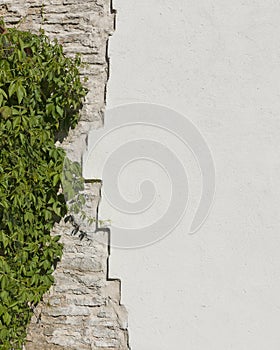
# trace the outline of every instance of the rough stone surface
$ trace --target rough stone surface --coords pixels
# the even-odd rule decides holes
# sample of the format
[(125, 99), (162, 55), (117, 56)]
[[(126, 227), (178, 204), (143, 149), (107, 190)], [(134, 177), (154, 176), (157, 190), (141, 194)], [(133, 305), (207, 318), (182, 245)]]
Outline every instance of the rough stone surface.
[[(108, 232), (100, 230), (94, 232), (93, 225), (89, 225), (87, 230), (88, 236), (81, 241), (77, 236), (71, 236), (73, 228), (70, 223), (58, 225), (53, 232), (62, 234), (62, 242), (65, 247), (63, 257), (54, 273), (55, 283), (36, 309), (29, 328), (26, 346), (26, 350), (39, 348), (48, 350), (59, 349), (128, 349), (127, 318), (126, 310), (120, 303), (120, 282), (116, 280), (107, 280), (109, 251), (108, 246)], [(87, 189), (90, 193), (94, 192), (90, 188), (91, 184), (87, 184)]]
[[(53, 235), (61, 234), (61, 240), (64, 245), (64, 254), (54, 273), (55, 283), (35, 310), (28, 331), (27, 340), (25, 346), (25, 350), (48, 350), (77, 349), (81, 350), (100, 349), (117, 349), (124, 350), (129, 349), (128, 343), (127, 320), (126, 309), (120, 304), (120, 280), (108, 280), (109, 232), (98, 228), (96, 224), (89, 224), (87, 220), (79, 221), (80, 229), (88, 234), (82, 241), (78, 236), (72, 236), (73, 227), (71, 223), (61, 223), (54, 228)], [(52, 40), (56, 39), (62, 44), (67, 55), (72, 56), (77, 53), (81, 54), (82, 61), (86, 63), (80, 73), (88, 78), (87, 86), (89, 90), (84, 107), (81, 113), (81, 120), (76, 129), (72, 131), (62, 146), (66, 149), (68, 157), (73, 160), (80, 162), (82, 154), (86, 147), (87, 136), (91, 128), (101, 127), (103, 123), (103, 116), (106, 99), (106, 86), (109, 75), (108, 71), (109, 67), (107, 53), (108, 38), (114, 31), (115, 16), (110, 0), (0, 0), (0, 16), (3, 16), (8, 26), (17, 26), (22, 30), (28, 30), (37, 33), (41, 27)], [(87, 182), (84, 193), (86, 202), (84, 210), (88, 216), (97, 218), (97, 212), (100, 195), (101, 184), (96, 182)]]

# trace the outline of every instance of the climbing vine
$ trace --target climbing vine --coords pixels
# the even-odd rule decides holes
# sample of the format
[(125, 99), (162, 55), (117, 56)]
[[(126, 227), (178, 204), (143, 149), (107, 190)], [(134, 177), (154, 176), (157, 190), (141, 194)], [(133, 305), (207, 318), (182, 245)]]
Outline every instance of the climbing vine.
[(87, 91), (80, 80), (79, 69), (81, 63), (79, 57), (71, 59), (64, 55), (62, 46), (55, 41), (54, 45), (43, 32), (37, 35), (15, 29), (5, 29), (3, 21), (0, 25), (0, 288), (0, 349), (21, 349), (25, 339), (27, 326), (32, 314), (33, 309), (53, 282), (52, 273), (62, 253), (62, 246), (59, 242), (59, 236), (52, 237), (50, 233), (55, 223), (60, 221), (67, 212), (65, 198), (61, 190), (61, 176), (65, 159), (64, 149), (54, 146), (57, 141), (62, 141), (70, 129), (75, 127), (79, 118), (79, 111)]

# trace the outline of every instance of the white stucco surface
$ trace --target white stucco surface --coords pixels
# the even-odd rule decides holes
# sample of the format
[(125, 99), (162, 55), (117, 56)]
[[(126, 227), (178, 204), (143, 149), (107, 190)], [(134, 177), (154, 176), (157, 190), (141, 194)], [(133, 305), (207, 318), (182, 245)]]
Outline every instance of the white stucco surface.
[[(131, 350), (168, 350), (172, 349), (201, 350), (278, 350), (280, 346), (279, 324), (280, 320), (280, 42), (280, 5), (278, 1), (242, 0), (231, 1), (211, 0), (200, 1), (190, 0), (114, 0), (114, 6), (118, 11), (116, 32), (110, 40), (111, 71), (107, 99), (108, 108), (131, 102), (148, 102), (162, 104), (180, 112), (195, 124), (204, 136), (212, 152), (216, 169), (216, 196), (210, 215), (196, 235), (187, 234), (200, 193), (199, 172), (190, 152), (181, 150), (174, 140), (171, 144), (179, 157), (185, 157), (191, 195), (190, 206), (183, 220), (168, 237), (157, 243), (141, 249), (124, 250), (112, 248), (110, 263), (110, 277), (120, 277), (122, 281), (122, 300), (129, 312), (129, 329)], [(133, 173), (127, 174), (127, 179), (139, 176), (140, 168)], [(164, 175), (160, 176), (156, 184), (166, 186)], [(103, 211), (102, 218), (109, 218), (111, 214)]]

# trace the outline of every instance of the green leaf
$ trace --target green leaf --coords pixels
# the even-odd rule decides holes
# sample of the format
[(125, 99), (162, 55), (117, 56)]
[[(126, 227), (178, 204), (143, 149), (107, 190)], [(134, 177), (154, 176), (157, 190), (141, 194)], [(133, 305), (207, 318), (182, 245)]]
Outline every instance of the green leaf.
[(8, 99), (8, 97), (6, 93), (3, 89), (0, 88), (0, 95), (6, 99)]
[(2, 117), (2, 118), (7, 119), (12, 115), (12, 109), (10, 107), (6, 106), (0, 108), (0, 113)]
[(60, 180), (60, 174), (56, 174), (53, 178), (53, 186), (56, 186)]
[(25, 88), (20, 84), (17, 87), (16, 93), (17, 93), (18, 102), (20, 105), (22, 101), (24, 96), (25, 96), (26, 92)]
[(60, 116), (61, 117), (63, 117), (63, 110), (58, 104), (56, 107), (56, 110)]
[(13, 97), (12, 96), (15, 92), (17, 87), (16, 86), (16, 81), (13, 81), (10, 85), (8, 89), (8, 93), (9, 97)]

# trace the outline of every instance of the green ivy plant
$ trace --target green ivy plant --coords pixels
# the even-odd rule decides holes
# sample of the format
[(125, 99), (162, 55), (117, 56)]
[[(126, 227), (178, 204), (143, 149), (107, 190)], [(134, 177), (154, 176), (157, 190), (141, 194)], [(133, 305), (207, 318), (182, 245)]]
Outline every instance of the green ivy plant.
[(55, 223), (60, 221), (67, 212), (65, 197), (61, 191), (61, 180), (65, 158), (64, 149), (54, 146), (57, 141), (62, 141), (70, 129), (76, 126), (84, 98), (87, 92), (80, 79), (79, 70), (81, 62), (79, 57), (72, 59), (65, 56), (62, 46), (55, 42), (53, 45), (43, 32), (37, 35), (15, 29), (5, 29), (3, 21), (0, 25), (0, 288), (0, 349), (21, 349), (24, 343), (27, 325), (31, 318), (33, 309), (53, 282), (53, 271), (62, 254), (62, 246), (59, 242), (59, 236), (52, 237), (50, 233)]

